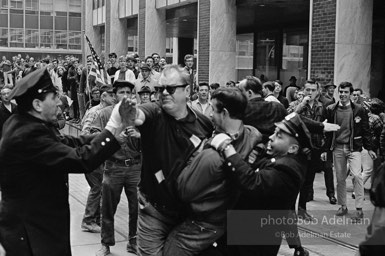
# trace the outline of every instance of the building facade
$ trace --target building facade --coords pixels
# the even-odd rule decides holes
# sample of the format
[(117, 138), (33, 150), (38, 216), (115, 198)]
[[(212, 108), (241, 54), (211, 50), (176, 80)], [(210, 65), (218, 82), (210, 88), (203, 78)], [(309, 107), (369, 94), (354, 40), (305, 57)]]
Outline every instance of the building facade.
[(52, 58), (64, 57), (65, 55), (70, 54), (81, 57), (82, 51), (82, 28), (82, 12), (82, 0), (0, 0), (0, 55), (5, 56), (9, 59), (17, 54), (28, 55), (37, 59), (45, 58), (48, 54)]
[[(95, 0), (85, 0), (84, 5), (84, 29), (97, 51), (104, 55), (113, 52), (122, 55), (128, 52), (137, 52), (142, 59), (154, 52), (167, 57), (169, 63), (183, 64), (183, 55), (190, 53), (194, 54), (199, 81), (217, 82), (223, 85), (230, 80), (238, 81), (247, 75), (262, 76), (267, 80), (279, 79), (286, 85), (291, 76), (296, 76), (298, 85), (304, 84), (307, 79), (314, 78), (325, 84), (331, 82), (338, 84), (343, 81), (351, 81), (355, 87), (362, 88), (369, 96), (376, 97), (380, 92), (384, 81), (385, 39), (384, 35), (385, 29), (385, 2), (380, 0), (117, 0), (113, 1)], [(83, 54), (88, 54), (89, 50), (85, 47)]]

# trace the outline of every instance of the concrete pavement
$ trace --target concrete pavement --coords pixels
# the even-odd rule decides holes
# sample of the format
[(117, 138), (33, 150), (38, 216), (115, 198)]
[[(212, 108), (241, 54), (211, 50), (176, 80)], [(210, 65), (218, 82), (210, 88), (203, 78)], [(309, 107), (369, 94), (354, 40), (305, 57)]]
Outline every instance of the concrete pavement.
[[(355, 224), (351, 223), (350, 218), (355, 211), (354, 204), (354, 199), (351, 199), (352, 183), (349, 177), (347, 181), (348, 199), (347, 198), (349, 213), (346, 217), (337, 217), (333, 214), (338, 210), (339, 206), (330, 204), (327, 197), (322, 173), (317, 173), (314, 184), (314, 201), (309, 202), (307, 206), (309, 212), (316, 220), (316, 222), (308, 223), (304, 223), (300, 225), (300, 234), (303, 246), (309, 250), (311, 255), (331, 255), (346, 256), (355, 255), (359, 243), (364, 240), (368, 223), (369, 224), (374, 208), (370, 202), (368, 193), (365, 193), (365, 198), (363, 210), (365, 215), (363, 223), (359, 224)], [(71, 240), (73, 256), (93, 256), (100, 247), (100, 234), (95, 234), (82, 231), (80, 227), (89, 188), (83, 174), (70, 174), (69, 181), (71, 216)], [(115, 216), (115, 233), (116, 245), (111, 248), (111, 255), (115, 256), (128, 255), (133, 255), (126, 252), (125, 248), (128, 241), (128, 204), (124, 192), (122, 197)], [(283, 241), (279, 254), (285, 256), (293, 255), (294, 250), (289, 248), (286, 241)], [(73, 127), (67, 125), (63, 132), (67, 134), (77, 135), (78, 131), (75, 126)]]

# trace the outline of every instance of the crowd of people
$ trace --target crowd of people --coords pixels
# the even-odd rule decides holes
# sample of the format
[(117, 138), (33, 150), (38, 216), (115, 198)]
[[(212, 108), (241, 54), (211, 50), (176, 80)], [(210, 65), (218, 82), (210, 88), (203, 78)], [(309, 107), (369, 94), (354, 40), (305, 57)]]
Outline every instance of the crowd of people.
[[(129, 219), (127, 252), (143, 255), (277, 255), (283, 237), (296, 255), (310, 255), (302, 246), (296, 225), (276, 226), (264, 231), (264, 239), (246, 244), (240, 243), (227, 244), (227, 238), (246, 234), (226, 234), (226, 227), (233, 225), (227, 217), (227, 210), (257, 210), (275, 213), (274, 218), (300, 218), (311, 222), (313, 217), (307, 203), (313, 200), (315, 172), (324, 172), (326, 195), (331, 205), (339, 204), (336, 216), (347, 216), (346, 179), (351, 176), (354, 190), (355, 210), (351, 221), (360, 222), (363, 218), (364, 184), (380, 175), (375, 171), (385, 157), (385, 105), (380, 99), (367, 97), (349, 82), (321, 84), (313, 80), (307, 80), (303, 86), (298, 86), (293, 75), (286, 87), (280, 80), (267, 81), (250, 75), (237, 82), (229, 81), (223, 85), (197, 81), (193, 55), (185, 55), (184, 66), (167, 65), (166, 59), (155, 53), (141, 61), (137, 54), (118, 55), (110, 52), (104, 66), (105, 72), (99, 72), (91, 55), (87, 57), (86, 66), (81, 65), (74, 56), (66, 56), (64, 61), (46, 58), (39, 62), (16, 55), (12, 63), (4, 58), (0, 65), (4, 76), (4, 84), (1, 90), (0, 123), (2, 130), (0, 146), (0, 183), (2, 191), (0, 214), (0, 242), (9, 255), (71, 255), (69, 234), (68, 173), (84, 173), (90, 189), (81, 226), (82, 230), (101, 234), (101, 247), (95, 254), (101, 256), (110, 254), (110, 247), (115, 245), (114, 230), (114, 218), (123, 188), (129, 204)], [(78, 124), (82, 135), (76, 138), (59, 133), (66, 121)], [(373, 255), (378, 248), (367, 243), (360, 248), (362, 255)], [(378, 207), (382, 207), (380, 191), (377, 195)], [(276, 231), (294, 235), (276, 236)], [(239, 222), (241, 217), (236, 215), (232, 221)], [(369, 234), (376, 239), (376, 229)], [(336, 192), (333, 171), (336, 177)]]

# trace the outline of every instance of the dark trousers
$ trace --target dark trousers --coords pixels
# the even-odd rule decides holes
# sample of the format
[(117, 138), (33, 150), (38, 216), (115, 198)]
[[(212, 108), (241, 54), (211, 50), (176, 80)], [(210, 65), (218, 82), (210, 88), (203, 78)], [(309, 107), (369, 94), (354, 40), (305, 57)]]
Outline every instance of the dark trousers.
[(103, 173), (103, 169), (102, 167), (98, 167), (97, 169), (90, 173), (85, 174), (85, 177), (90, 187), (90, 189), (87, 200), (84, 217), (82, 222), (88, 224), (97, 223), (95, 224), (100, 225), (100, 207), (101, 193)]
[(133, 165), (129, 167), (111, 162), (107, 160), (105, 163), (102, 186), (101, 221), (102, 222), (101, 229), (101, 243), (110, 246), (115, 245), (114, 230), (114, 218), (123, 188), (125, 192), (128, 201), (129, 221), (128, 234), (129, 232), (129, 239), (136, 237), (138, 216), (138, 207), (137, 186), (139, 182), (141, 165), (139, 164)]
[(306, 210), (306, 202), (307, 204), (309, 194), (312, 192), (313, 188), (313, 184), (315, 177), (316, 170), (317, 171), (320, 167), (320, 161), (321, 163), (320, 157), (320, 153), (322, 153), (318, 150), (313, 150), (312, 149), (310, 161), (309, 159), (308, 164), (307, 170), (305, 176), (305, 180), (300, 190), (300, 193), (298, 207)]
[(335, 196), (334, 180), (333, 171), (333, 158), (332, 153), (333, 152), (329, 151), (327, 153), (327, 160), (324, 162), (322, 162), (322, 165), (324, 173), (324, 177), (326, 189), (326, 194), (328, 197)]

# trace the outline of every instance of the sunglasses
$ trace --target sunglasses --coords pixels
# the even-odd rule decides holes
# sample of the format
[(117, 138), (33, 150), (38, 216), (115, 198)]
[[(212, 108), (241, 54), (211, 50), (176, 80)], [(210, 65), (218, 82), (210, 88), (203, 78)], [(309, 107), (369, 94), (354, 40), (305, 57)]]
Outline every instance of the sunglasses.
[(170, 95), (173, 95), (178, 87), (179, 88), (185, 87), (189, 84), (184, 84), (182, 85), (165, 86), (160, 87), (158, 86), (159, 87), (154, 87), (156, 92), (159, 93), (163, 93), (166, 88), (166, 90)]

